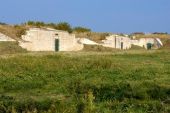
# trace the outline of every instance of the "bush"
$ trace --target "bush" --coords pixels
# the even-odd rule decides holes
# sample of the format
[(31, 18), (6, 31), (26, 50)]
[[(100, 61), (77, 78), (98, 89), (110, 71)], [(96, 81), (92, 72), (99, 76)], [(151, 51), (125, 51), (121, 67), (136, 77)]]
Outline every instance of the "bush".
[(55, 27), (55, 29), (59, 30), (68, 31), (70, 34), (72, 31), (72, 29), (70, 24), (66, 22), (60, 22), (62, 23), (58, 23)]
[(17, 33), (16, 31), (16, 36), (19, 38), (21, 38), (21, 36), (26, 34), (26, 30), (28, 30), (24, 27), (19, 26), (15, 26)]
[(91, 29), (86, 28), (82, 27), (77, 27), (73, 28), (73, 31), (78, 33), (91, 32)]

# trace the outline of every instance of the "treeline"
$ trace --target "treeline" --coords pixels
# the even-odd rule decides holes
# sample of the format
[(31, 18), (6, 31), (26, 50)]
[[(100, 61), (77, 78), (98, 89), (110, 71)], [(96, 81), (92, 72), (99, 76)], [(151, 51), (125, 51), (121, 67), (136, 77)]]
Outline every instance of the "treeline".
[(91, 29), (83, 27), (77, 26), (79, 27), (72, 27), (69, 23), (65, 22), (55, 23), (46, 23), (38, 21), (29, 21), (25, 23), (25, 25), (37, 27), (50, 27), (55, 29), (60, 30), (68, 31), (69, 33), (74, 32), (80, 33), (87, 32), (91, 32)]

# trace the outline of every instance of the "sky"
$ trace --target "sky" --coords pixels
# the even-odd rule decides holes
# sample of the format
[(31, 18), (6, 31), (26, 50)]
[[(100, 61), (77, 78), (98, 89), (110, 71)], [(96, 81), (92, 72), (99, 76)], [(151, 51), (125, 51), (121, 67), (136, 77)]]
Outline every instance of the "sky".
[(170, 0), (1, 0), (0, 13), (0, 22), (4, 22), (10, 24), (16, 24), (23, 23), (30, 20), (37, 21), (41, 21), (49, 23), (51, 22), (56, 23), (62, 22), (66, 22), (70, 23), (73, 27), (77, 26), (81, 26), (89, 28), (96, 32), (103, 32), (124, 33), (143, 32), (147, 33), (154, 32), (166, 32), (170, 33)]

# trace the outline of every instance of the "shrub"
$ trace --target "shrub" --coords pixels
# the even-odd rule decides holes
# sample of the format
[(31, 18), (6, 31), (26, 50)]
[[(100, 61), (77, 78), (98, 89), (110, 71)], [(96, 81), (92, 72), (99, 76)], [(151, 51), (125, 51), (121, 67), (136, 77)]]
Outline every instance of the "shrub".
[(58, 23), (55, 27), (55, 29), (59, 30), (68, 31), (70, 34), (72, 31), (72, 29), (70, 24), (66, 22), (62, 22)]
[(91, 29), (86, 28), (82, 27), (77, 27), (73, 28), (73, 31), (78, 33), (91, 32)]

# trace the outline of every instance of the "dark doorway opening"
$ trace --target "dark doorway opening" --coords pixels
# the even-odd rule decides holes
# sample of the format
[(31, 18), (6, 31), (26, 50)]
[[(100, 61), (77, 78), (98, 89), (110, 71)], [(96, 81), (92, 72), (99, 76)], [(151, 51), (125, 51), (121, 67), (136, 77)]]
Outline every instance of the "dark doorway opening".
[(123, 49), (123, 42), (121, 42), (121, 49)]
[(55, 39), (55, 51), (59, 51), (59, 39)]
[(147, 49), (150, 50), (152, 49), (152, 44), (151, 43), (147, 43)]

